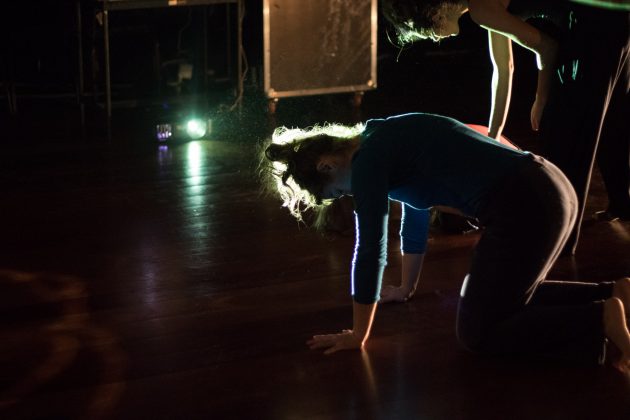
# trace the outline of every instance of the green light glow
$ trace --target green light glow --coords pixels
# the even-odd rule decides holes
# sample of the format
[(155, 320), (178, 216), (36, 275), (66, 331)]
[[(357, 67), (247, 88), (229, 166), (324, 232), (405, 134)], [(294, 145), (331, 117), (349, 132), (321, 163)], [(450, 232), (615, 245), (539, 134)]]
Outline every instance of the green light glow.
[(206, 134), (207, 130), (207, 123), (200, 119), (190, 119), (186, 125), (186, 132), (191, 139), (197, 139), (202, 138)]
[(587, 5), (597, 7), (614, 10), (630, 10), (630, 0), (572, 0), (573, 2)]
[[(203, 149), (199, 142), (189, 142), (187, 150), (187, 163), (186, 168), (188, 176), (198, 182), (201, 174), (201, 167), (203, 156)], [(191, 185), (199, 185), (196, 181)]]
[(195, 196), (201, 192), (204, 179), (202, 171), (202, 165), (204, 158), (204, 149), (199, 141), (193, 141), (188, 144), (187, 149), (186, 172), (187, 177), (186, 179), (186, 183), (188, 187), (187, 194), (188, 198)]

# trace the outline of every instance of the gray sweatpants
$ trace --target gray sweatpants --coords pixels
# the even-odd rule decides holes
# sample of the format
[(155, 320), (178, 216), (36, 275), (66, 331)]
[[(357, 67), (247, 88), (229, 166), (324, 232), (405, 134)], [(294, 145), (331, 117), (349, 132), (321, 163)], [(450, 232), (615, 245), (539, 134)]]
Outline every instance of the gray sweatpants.
[(597, 363), (601, 363), (605, 354), (605, 337), (603, 329), (603, 300), (611, 296), (613, 283), (596, 284), (590, 283), (548, 281), (546, 276), (559, 255), (571, 232), (576, 219), (578, 205), (575, 193), (569, 181), (557, 167), (540, 157), (532, 155), (531, 161), (502, 182), (483, 205), (477, 216), (485, 228), (474, 253), (471, 267), (462, 287), (457, 318), (457, 332), (459, 340), (466, 348), (476, 352), (491, 354), (506, 354)]

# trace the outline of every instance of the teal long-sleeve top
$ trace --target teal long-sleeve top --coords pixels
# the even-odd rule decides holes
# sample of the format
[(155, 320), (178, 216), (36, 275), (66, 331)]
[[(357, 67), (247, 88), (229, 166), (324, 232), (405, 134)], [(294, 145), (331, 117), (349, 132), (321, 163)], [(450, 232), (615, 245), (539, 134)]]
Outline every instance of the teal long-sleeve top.
[(368, 120), (361, 136), (360, 146), (352, 159), (351, 189), (355, 202), (356, 238), (352, 270), (352, 293), (354, 301), (370, 305), (378, 300), (383, 272), (386, 265), (389, 199), (401, 202), (403, 211), (401, 222), (401, 249), (404, 254), (425, 253), (429, 227), (429, 209), (434, 206), (448, 206), (474, 217), (493, 188), (524, 161), (529, 153), (511, 149), (451, 118), (423, 113), (412, 113), (387, 118)]

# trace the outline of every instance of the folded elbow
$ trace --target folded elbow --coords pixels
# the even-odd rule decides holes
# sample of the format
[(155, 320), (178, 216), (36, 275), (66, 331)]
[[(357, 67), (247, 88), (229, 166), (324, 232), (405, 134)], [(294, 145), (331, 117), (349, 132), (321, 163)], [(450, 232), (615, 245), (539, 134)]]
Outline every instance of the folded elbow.
[(513, 75), (515, 67), (514, 62), (513, 60), (509, 60), (506, 67), (505, 72), (510, 75)]
[(510, 77), (513, 75), (515, 67), (514, 65), (514, 61), (512, 60), (508, 60), (500, 64), (496, 62), (492, 63), (494, 64), (494, 70), (495, 74), (497, 74), (502, 77)]

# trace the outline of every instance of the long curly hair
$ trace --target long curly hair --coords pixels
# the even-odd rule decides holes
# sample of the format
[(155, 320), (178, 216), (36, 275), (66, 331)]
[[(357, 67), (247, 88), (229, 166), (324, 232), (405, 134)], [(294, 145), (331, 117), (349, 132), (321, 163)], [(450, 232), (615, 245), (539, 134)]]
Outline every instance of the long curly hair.
[(325, 187), (331, 180), (328, 175), (317, 171), (317, 164), (322, 155), (339, 153), (349, 148), (351, 144), (348, 140), (354, 138), (362, 133), (364, 129), (364, 125), (347, 126), (339, 124), (326, 124), (305, 129), (281, 127), (277, 128), (269, 139), (264, 142), (259, 152), (259, 173), (265, 189), (280, 196), (283, 204), (298, 221), (303, 221), (303, 214), (306, 210), (314, 209), (318, 214), (314, 223), (316, 228), (320, 228), (325, 222), (325, 217), (321, 214), (333, 200), (323, 198), (323, 191)]
[(434, 41), (440, 40), (438, 31), (443, 23), (440, 17), (448, 9), (462, 4), (462, 0), (381, 0), (381, 7), (383, 15), (393, 28), (395, 32), (395, 42), (401, 47), (419, 40), (430, 39)]

